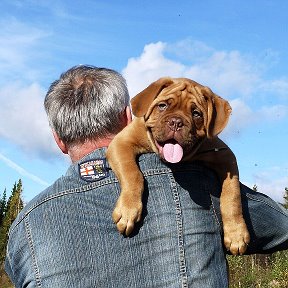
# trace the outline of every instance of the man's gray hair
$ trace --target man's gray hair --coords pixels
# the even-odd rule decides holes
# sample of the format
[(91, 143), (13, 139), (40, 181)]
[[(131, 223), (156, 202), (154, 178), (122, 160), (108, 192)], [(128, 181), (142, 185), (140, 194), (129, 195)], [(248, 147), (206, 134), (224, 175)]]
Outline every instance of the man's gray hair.
[(100, 68), (84, 65), (73, 67), (61, 75), (59, 80), (52, 83), (49, 90), (46, 95), (44, 103), (45, 108), (51, 129), (67, 144), (83, 143), (87, 140), (95, 140), (106, 137), (109, 135), (118, 133), (123, 127), (123, 118), (125, 111), (125, 107), (129, 106), (129, 95), (125, 79), (117, 72), (113, 70), (105, 68)]

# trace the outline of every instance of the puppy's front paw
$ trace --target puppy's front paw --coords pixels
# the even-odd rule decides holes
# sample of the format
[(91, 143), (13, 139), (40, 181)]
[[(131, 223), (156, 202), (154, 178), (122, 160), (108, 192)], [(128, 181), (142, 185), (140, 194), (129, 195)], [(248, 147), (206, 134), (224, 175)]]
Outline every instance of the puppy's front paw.
[(243, 219), (243, 223), (231, 223), (224, 225), (224, 244), (227, 250), (231, 252), (234, 255), (240, 255), (244, 254), (250, 241), (250, 236), (245, 223)]
[(135, 224), (136, 223), (140, 221), (142, 212), (142, 202), (140, 201), (123, 201), (121, 195), (117, 202), (114, 210), (112, 214), (112, 218), (117, 227), (118, 231), (122, 234), (125, 234), (126, 236), (130, 235), (134, 228)]

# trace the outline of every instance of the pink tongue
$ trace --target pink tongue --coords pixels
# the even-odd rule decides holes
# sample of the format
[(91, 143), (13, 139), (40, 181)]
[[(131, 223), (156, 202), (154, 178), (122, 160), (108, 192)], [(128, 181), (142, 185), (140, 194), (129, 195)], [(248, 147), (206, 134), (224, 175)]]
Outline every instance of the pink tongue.
[(164, 145), (163, 150), (163, 154), (166, 161), (171, 163), (175, 163), (180, 162), (183, 156), (183, 151), (182, 147), (178, 144), (176, 144), (168, 143)]

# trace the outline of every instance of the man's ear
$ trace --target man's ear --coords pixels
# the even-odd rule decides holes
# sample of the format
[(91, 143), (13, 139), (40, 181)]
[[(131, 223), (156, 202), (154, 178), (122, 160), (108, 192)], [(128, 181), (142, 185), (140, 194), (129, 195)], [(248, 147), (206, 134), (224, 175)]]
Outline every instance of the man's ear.
[(62, 152), (62, 153), (67, 154), (68, 154), (68, 149), (67, 145), (63, 142), (63, 140), (59, 138), (58, 134), (54, 131), (52, 131), (53, 135), (54, 138), (56, 143)]
[(132, 115), (131, 110), (129, 106), (127, 106), (125, 110), (126, 120), (126, 125), (130, 124), (132, 120)]
[(210, 89), (206, 91), (210, 91), (211, 94), (207, 96), (206, 97), (208, 104), (208, 108), (207, 127), (207, 138), (211, 138), (219, 134), (226, 126), (228, 122), (232, 109), (229, 103), (225, 100), (219, 96), (215, 94), (214, 94)]
[(148, 87), (131, 99), (131, 105), (133, 114), (137, 117), (141, 117), (145, 115), (154, 99), (156, 98), (161, 91), (163, 89), (173, 83), (172, 79), (168, 77), (164, 77), (159, 79), (148, 86)]

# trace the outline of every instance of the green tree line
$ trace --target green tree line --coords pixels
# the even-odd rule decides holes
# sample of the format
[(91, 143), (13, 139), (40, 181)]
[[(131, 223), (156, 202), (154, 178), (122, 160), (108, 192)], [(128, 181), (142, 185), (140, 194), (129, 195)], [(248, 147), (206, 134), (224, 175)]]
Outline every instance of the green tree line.
[(23, 207), (23, 202), (21, 198), (22, 188), (22, 183), (21, 178), (18, 182), (14, 184), (10, 197), (7, 200), (7, 193), (6, 188), (4, 191), (2, 195), (2, 197), (0, 201), (0, 259), (1, 263), (4, 261), (6, 252), (6, 248), (8, 237), (9, 229), (12, 223), (15, 219), (20, 211)]

